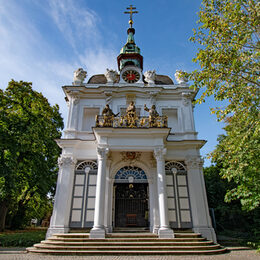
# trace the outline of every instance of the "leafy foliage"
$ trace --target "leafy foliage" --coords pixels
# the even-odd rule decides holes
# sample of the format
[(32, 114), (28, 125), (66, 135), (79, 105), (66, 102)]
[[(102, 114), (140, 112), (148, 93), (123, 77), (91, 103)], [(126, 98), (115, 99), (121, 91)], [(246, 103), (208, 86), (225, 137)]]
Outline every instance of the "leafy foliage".
[(189, 74), (189, 78), (193, 81), (193, 88), (201, 90), (201, 95), (196, 102), (200, 103), (205, 101), (206, 96), (214, 95), (214, 98), (219, 101), (227, 100), (227, 104), (225, 107), (212, 109), (212, 113), (216, 113), (218, 120), (224, 120), (226, 123), (226, 135), (221, 138), (218, 146), (211, 155), (214, 161), (222, 164), (222, 169), (220, 174), (229, 181), (233, 180), (236, 185), (231, 190), (227, 192), (226, 200), (240, 199), (244, 209), (251, 210), (259, 206), (260, 202), (260, 194), (259, 155), (260, 148), (259, 141), (259, 121), (260, 117), (259, 108), (260, 64), (259, 66), (260, 51), (259, 31), (260, 25), (260, 1), (250, 0), (203, 0), (201, 9), (199, 13), (199, 26), (198, 30), (194, 30), (194, 36), (191, 40), (200, 44), (203, 47), (198, 51), (194, 61), (200, 64), (201, 70), (196, 70)]
[(38, 243), (43, 240), (44, 240), (46, 231), (19, 231), (21, 232), (9, 233), (4, 233), (0, 234), (0, 247), (26, 247), (31, 246), (36, 243)]
[(3, 209), (0, 213), (0, 230), (3, 229), (3, 217), (5, 210), (15, 210), (15, 205), (26, 205), (35, 198), (46, 200), (47, 193), (52, 192), (56, 181), (57, 165), (57, 160), (60, 150), (54, 139), (60, 137), (63, 124), (58, 105), (51, 106), (43, 95), (33, 90), (31, 84), (23, 81), (17, 82), (12, 80), (5, 91), (0, 90), (0, 173), (0, 208)]
[(221, 166), (217, 165), (204, 168), (204, 175), (207, 193), (209, 207), (214, 209), (215, 216), (217, 227), (216, 231), (220, 234), (228, 236), (234, 238), (239, 238), (245, 246), (248, 241), (252, 244), (249, 246), (259, 247), (260, 243), (260, 209), (259, 207), (249, 212), (242, 210), (240, 202), (238, 199), (228, 203), (224, 201), (225, 194), (228, 190), (232, 190), (237, 185), (232, 181), (228, 182), (228, 181), (220, 177)]

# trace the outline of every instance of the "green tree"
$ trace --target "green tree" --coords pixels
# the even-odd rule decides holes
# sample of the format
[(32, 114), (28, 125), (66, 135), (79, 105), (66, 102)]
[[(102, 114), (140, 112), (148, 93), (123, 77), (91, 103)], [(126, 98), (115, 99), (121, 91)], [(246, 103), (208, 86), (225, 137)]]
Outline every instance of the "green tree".
[(63, 127), (63, 121), (59, 111), (58, 105), (51, 106), (48, 101), (42, 94), (37, 92), (32, 89), (32, 84), (23, 81), (17, 82), (13, 80), (9, 82), (5, 91), (0, 90), (0, 231), (4, 229), (6, 215), (9, 210), (15, 210), (15, 207), (27, 204), (36, 197), (45, 200), (48, 193), (53, 191), (56, 178), (57, 168), (57, 158), (61, 152), (54, 139), (61, 137), (61, 131)]
[(198, 51), (194, 59), (200, 66), (200, 70), (196, 70), (189, 74), (189, 78), (193, 81), (193, 88), (197, 90), (201, 89), (201, 95), (196, 102), (200, 103), (205, 101), (206, 96), (214, 95), (215, 100), (221, 101), (225, 100), (227, 105), (220, 108), (213, 108), (211, 113), (216, 113), (218, 120), (224, 120), (226, 124), (226, 135), (221, 139), (219, 144), (215, 151), (211, 154), (215, 162), (220, 161), (223, 166), (220, 173), (225, 178), (236, 183), (236, 187), (229, 191), (226, 196), (227, 201), (234, 199), (240, 199), (244, 209), (250, 210), (259, 206), (260, 202), (259, 147), (259, 118), (260, 120), (259, 108), (260, 64), (259, 66), (260, 46), (259, 36), (260, 30), (260, 1), (250, 0), (203, 0), (199, 15), (199, 26), (191, 40), (198, 43), (202, 46)]
[(225, 179), (221, 178), (220, 173), (222, 165), (218, 164), (216, 165), (212, 165), (209, 167), (204, 168), (204, 176), (206, 187), (209, 207), (214, 208), (215, 216), (217, 227), (217, 232), (224, 233), (236, 236), (249, 241), (259, 241), (260, 229), (259, 231), (260, 215), (260, 209), (259, 207), (249, 212), (242, 210), (240, 201), (237, 199), (227, 203), (224, 200), (225, 195), (228, 190), (232, 190), (237, 185), (232, 181), (229, 182)]

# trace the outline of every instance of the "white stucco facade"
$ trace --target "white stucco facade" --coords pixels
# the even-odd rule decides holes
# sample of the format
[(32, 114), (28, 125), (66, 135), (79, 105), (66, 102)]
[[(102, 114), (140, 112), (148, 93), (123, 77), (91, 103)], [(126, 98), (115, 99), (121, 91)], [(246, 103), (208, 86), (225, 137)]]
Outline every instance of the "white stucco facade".
[[(198, 140), (194, 122), (192, 101), (197, 93), (190, 89), (185, 80), (180, 80), (180, 72), (178, 76), (178, 84), (174, 84), (170, 77), (161, 75), (156, 75), (155, 71), (142, 72), (142, 58), (139, 53), (132, 55), (122, 51), (118, 59), (119, 73), (108, 69), (105, 75), (96, 75), (89, 79), (87, 83), (83, 83), (86, 73), (79, 79), (77, 74), (73, 84), (63, 87), (67, 102), (69, 111), (67, 123), (63, 138), (56, 141), (63, 150), (59, 160), (59, 172), (53, 212), (47, 237), (55, 233), (66, 233), (75, 228), (80, 229), (90, 228), (90, 238), (104, 238), (106, 233), (110, 232), (119, 227), (144, 227), (164, 238), (174, 237), (174, 230), (189, 228), (216, 242), (216, 236), (210, 218), (202, 169), (203, 162), (200, 156), (200, 148), (205, 144), (205, 140)], [(146, 111), (154, 105), (159, 116), (164, 116), (168, 118), (168, 123), (162, 121), (156, 125), (144, 124), (150, 114)], [(96, 115), (102, 115), (103, 108), (107, 105), (113, 110), (115, 123), (106, 126), (104, 121), (100, 123)], [(127, 108), (132, 101), (135, 106), (138, 123), (130, 126), (124, 118)], [(131, 28), (127, 30), (130, 38), (128, 43), (134, 44), (132, 38), (135, 30)], [(136, 58), (135, 64), (131, 61)]]

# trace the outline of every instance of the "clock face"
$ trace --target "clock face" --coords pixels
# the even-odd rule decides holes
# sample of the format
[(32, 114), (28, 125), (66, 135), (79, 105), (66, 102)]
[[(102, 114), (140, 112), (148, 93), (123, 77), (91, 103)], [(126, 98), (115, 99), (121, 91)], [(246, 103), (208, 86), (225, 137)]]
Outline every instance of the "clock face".
[(123, 80), (129, 83), (133, 83), (137, 82), (140, 78), (140, 75), (137, 71), (133, 70), (129, 70), (125, 71), (122, 75), (122, 78), (125, 79)]

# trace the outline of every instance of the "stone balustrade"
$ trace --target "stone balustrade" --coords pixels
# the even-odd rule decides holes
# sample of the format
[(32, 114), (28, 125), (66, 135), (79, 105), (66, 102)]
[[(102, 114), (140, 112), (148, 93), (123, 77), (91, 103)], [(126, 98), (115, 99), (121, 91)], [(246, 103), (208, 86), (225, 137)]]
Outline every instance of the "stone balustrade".
[(146, 117), (130, 116), (128, 115), (116, 117), (114, 116), (107, 116), (97, 115), (96, 118), (96, 127), (103, 127), (124, 128), (167, 128), (168, 126), (168, 120), (167, 116), (150, 117)]

